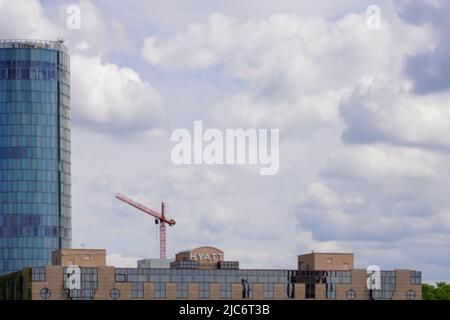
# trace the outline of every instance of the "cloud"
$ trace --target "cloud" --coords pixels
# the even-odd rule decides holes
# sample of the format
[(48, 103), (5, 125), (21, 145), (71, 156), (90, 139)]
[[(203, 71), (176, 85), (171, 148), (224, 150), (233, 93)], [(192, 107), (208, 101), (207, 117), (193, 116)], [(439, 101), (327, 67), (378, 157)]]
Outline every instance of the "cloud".
[(342, 101), (340, 109), (346, 126), (343, 136), (344, 140), (351, 143), (370, 143), (380, 141), (395, 144), (448, 149), (450, 145), (450, 139), (447, 134), (450, 130), (450, 93), (447, 92), (418, 96), (406, 89), (397, 89), (394, 82), (389, 83), (375, 84), (365, 88), (361, 88)]
[(149, 83), (142, 80), (137, 72), (131, 68), (121, 67), (114, 64), (102, 62), (101, 58), (97, 56), (92, 57), (76, 55), (71, 58), (72, 104), (74, 123), (84, 125), (92, 130), (111, 133), (130, 133), (161, 128), (165, 117), (165, 111), (162, 97)]
[(450, 9), (450, 5), (448, 1), (433, 0), (427, 1), (410, 0), (406, 1), (398, 1), (398, 6), (399, 16), (406, 21), (419, 25), (431, 25), (438, 35), (438, 40), (437, 44), (425, 52), (418, 54), (412, 55), (407, 62), (406, 66), (406, 70), (409, 76), (413, 79), (415, 92), (419, 94), (425, 94), (435, 92), (441, 92), (450, 88), (450, 46), (447, 40), (449, 36), (450, 28), (450, 22), (447, 16)]
[[(64, 27), (64, 32), (67, 42), (71, 49), (72, 54), (87, 54), (91, 56), (104, 55), (114, 52), (119, 52), (124, 55), (131, 54), (131, 50), (132, 46), (128, 40), (124, 24), (114, 17), (107, 17), (105, 10), (92, 1), (88, 0), (81, 0), (77, 1), (72, 1), (59, 4), (58, 9), (58, 16), (56, 17), (58, 24)], [(80, 28), (66, 28), (67, 20), (72, 16), (67, 11), (68, 6), (78, 6), (80, 15)]]
[(40, 2), (36, 0), (18, 0), (16, 1), (0, 1), (0, 27), (2, 38), (17, 39), (27, 38), (44, 39), (56, 39), (62, 32), (61, 28), (55, 27), (51, 21), (46, 17)]
[(108, 254), (106, 258), (106, 263), (108, 266), (112, 266), (126, 268), (136, 268), (137, 266), (137, 262), (139, 258), (130, 257), (126, 257), (120, 254), (116, 253), (117, 254)]
[[(111, 28), (105, 22), (100, 9), (90, 1), (78, 1), (81, 10), (82, 28), (78, 31), (73, 31), (65, 28), (66, 10), (67, 5), (60, 5), (60, 23), (52, 22), (46, 15), (40, 2), (35, 0), (27, 1), (18, 0), (14, 2), (6, 1), (0, 2), (0, 28), (3, 38), (32, 38), (54, 40), (59, 36), (66, 36), (71, 55), (71, 103), (74, 125), (82, 125), (89, 129), (110, 134), (130, 134), (143, 131), (157, 134), (164, 125), (165, 117), (165, 109), (163, 99), (158, 92), (133, 69), (104, 61), (101, 54), (108, 51), (109, 46), (120, 45), (121, 32), (116, 32), (115, 37), (116, 41), (111, 41), (111, 35), (115, 29), (121, 28), (119, 23), (114, 22)], [(72, 51), (81, 53), (74, 54)]]
[[(196, 23), (189, 25), (185, 34), (179, 34), (171, 39), (162, 39), (159, 37), (153, 36), (146, 38), (142, 50), (143, 57), (152, 64), (159, 65), (168, 70), (200, 69), (209, 67), (219, 62), (225, 52), (229, 49), (232, 44), (232, 29), (231, 31), (232, 20), (220, 14), (214, 14), (209, 17), (208, 24), (205, 25)], [(180, 50), (185, 52), (184, 58), (180, 58)]]
[(438, 155), (414, 148), (408, 148), (394, 147), (387, 145), (358, 145), (345, 148), (331, 155), (328, 163), (322, 171), (324, 176), (337, 178), (348, 179), (360, 178), (369, 181), (386, 181), (386, 179), (432, 178), (439, 174), (440, 169), (444, 167), (444, 163), (441, 162), (442, 158)]
[[(333, 22), (318, 16), (301, 16), (285, 14), (276, 14), (264, 19), (252, 20), (239, 24), (227, 17), (220, 14), (213, 14), (205, 24), (190, 24), (185, 32), (169, 37), (159, 37), (151, 36), (147, 38), (142, 50), (143, 57), (152, 64), (168, 70), (203, 69), (219, 64), (224, 64), (233, 76), (246, 80), (260, 87), (273, 90), (278, 88), (306, 92), (339, 88), (351, 86), (367, 77), (371, 77), (399, 69), (398, 63), (406, 53), (412, 54), (419, 50), (424, 50), (422, 42), (430, 36), (428, 29), (409, 25), (394, 17), (384, 22), (384, 29), (378, 32), (370, 31), (365, 24), (366, 14), (349, 14)], [(388, 71), (387, 66), (394, 68)], [(402, 43), (397, 42), (401, 37)]]
[(209, 110), (212, 118), (219, 125), (239, 124), (245, 126), (271, 126), (279, 128), (291, 128), (300, 124), (310, 127), (328, 125), (338, 125), (339, 101), (356, 86), (372, 82), (376, 79), (391, 79), (403, 71), (402, 63), (406, 56), (429, 49), (434, 40), (432, 32), (429, 28), (408, 25), (390, 12), (383, 23), (383, 29), (375, 32), (366, 27), (364, 14), (349, 14), (334, 21), (329, 21), (320, 16), (305, 16), (290, 14), (275, 14), (263, 19), (255, 19), (240, 23), (222, 14), (211, 15), (205, 23), (194, 23), (189, 25), (186, 30), (171, 37), (151, 36), (147, 38), (142, 50), (143, 58), (153, 65), (169, 71), (202, 70), (214, 67), (220, 67), (224, 76), (247, 82), (250, 88), (229, 96)]

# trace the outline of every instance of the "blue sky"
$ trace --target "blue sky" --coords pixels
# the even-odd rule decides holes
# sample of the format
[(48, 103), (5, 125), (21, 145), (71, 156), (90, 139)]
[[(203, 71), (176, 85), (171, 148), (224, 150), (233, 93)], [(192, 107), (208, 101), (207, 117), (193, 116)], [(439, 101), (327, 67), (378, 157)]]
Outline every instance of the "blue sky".
[[(72, 57), (72, 135), (73, 245), (108, 249), (110, 263), (126, 265), (139, 258), (159, 256), (154, 222), (114, 199), (115, 192), (122, 192), (155, 207), (162, 199), (167, 203), (169, 215), (177, 219), (177, 226), (168, 230), (168, 255), (199, 245), (212, 245), (223, 249), (228, 259), (241, 261), (241, 267), (296, 268), (296, 254), (312, 251), (355, 251), (357, 267), (379, 264), (383, 269), (412, 268), (423, 270), (425, 281), (450, 280), (450, 202), (449, 198), (450, 102), (448, 27), (449, 4), (443, 0), (353, 1), (211, 1), (201, 0), (177, 1), (74, 1), (0, 0), (0, 38), (66, 38)], [(170, 133), (177, 128), (192, 129), (194, 120), (202, 120), (205, 126), (217, 128), (280, 128), (280, 172), (274, 176), (260, 176), (258, 169), (251, 166), (174, 166), (170, 160)], [(67, 29), (67, 5), (78, 5), (81, 11), (81, 29)], [(381, 8), (381, 29), (367, 29), (367, 7), (374, 4)]]

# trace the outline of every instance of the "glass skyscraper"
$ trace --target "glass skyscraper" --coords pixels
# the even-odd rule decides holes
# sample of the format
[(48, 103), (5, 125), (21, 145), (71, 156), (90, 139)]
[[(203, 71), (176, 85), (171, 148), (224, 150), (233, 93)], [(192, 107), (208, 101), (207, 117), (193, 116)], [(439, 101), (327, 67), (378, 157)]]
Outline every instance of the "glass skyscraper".
[(51, 252), (56, 249), (71, 248), (71, 193), (70, 170), (70, 86), (69, 57), (66, 46), (60, 41), (20, 40), (0, 40), (0, 275), (19, 270), (24, 267), (47, 265), (51, 263)]

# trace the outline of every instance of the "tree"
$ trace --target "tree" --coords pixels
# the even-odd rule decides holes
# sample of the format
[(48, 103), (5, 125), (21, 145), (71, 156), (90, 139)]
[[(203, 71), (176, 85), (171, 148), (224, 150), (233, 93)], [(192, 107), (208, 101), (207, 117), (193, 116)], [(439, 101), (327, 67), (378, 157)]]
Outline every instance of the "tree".
[(435, 286), (427, 284), (423, 284), (422, 287), (422, 296), (423, 300), (450, 300), (450, 284), (448, 284), (444, 282), (438, 282)]

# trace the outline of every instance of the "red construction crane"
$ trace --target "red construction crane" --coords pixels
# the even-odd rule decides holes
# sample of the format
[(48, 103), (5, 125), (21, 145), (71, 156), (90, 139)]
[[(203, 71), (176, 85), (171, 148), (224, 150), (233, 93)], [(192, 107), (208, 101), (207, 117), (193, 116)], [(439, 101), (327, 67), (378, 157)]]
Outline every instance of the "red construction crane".
[(165, 224), (167, 223), (170, 227), (176, 224), (175, 220), (171, 219), (167, 219), (165, 216), (165, 205), (163, 201), (161, 204), (161, 214), (149, 208), (148, 208), (141, 204), (121, 194), (117, 194), (115, 197), (120, 200), (148, 214), (155, 218), (155, 222), (160, 224), (160, 259), (166, 259), (166, 229)]

